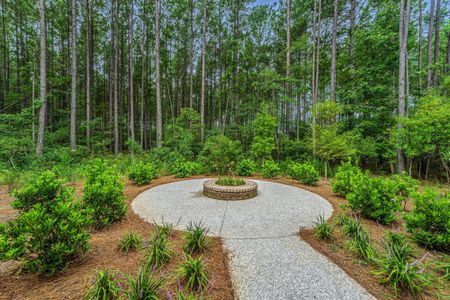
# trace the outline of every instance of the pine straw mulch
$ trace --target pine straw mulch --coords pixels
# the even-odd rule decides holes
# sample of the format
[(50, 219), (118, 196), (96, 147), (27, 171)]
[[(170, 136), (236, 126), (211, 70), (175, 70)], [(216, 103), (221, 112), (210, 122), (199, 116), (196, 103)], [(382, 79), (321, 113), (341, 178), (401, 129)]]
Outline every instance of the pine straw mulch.
[[(441, 288), (431, 288), (419, 297), (406, 293), (399, 293), (397, 296), (392, 289), (380, 283), (380, 280), (372, 274), (376, 267), (372, 264), (368, 264), (360, 260), (347, 249), (347, 239), (340, 228), (335, 227), (333, 233), (334, 239), (331, 241), (324, 241), (314, 237), (314, 230), (309, 228), (301, 228), (299, 234), (303, 240), (310, 244), (313, 248), (327, 257), (341, 268), (369, 292), (378, 299), (415, 299), (419, 298), (428, 300), (435, 299), (450, 299), (450, 288), (447, 282), (440, 282)], [(281, 178), (272, 181), (296, 186), (312, 192), (321, 196), (330, 202), (334, 210), (332, 216), (327, 222), (331, 224), (336, 216), (345, 212), (340, 207), (341, 204), (347, 204), (346, 200), (332, 192), (330, 183), (322, 180), (315, 186), (309, 186), (301, 184), (292, 179)], [(374, 221), (359, 217), (359, 219), (363, 225), (368, 231), (378, 253), (383, 252), (382, 241), (386, 230), (404, 231), (403, 225), (399, 222), (390, 226), (384, 226)], [(424, 262), (430, 262), (434, 260), (444, 260), (442, 253), (436, 252), (430, 252)], [(414, 257), (421, 258), (427, 251), (411, 242), (410, 244), (414, 250)], [(412, 205), (408, 202), (407, 211), (412, 209)], [(397, 218), (401, 220), (401, 212)], [(444, 274), (438, 274), (434, 273), (434, 275), (442, 276)]]
[[(48, 278), (33, 274), (18, 271), (10, 262), (4, 263), (4, 268), (9, 268), (14, 272), (7, 274), (0, 272), (0, 299), (82, 299), (90, 285), (89, 280), (100, 270), (107, 269), (116, 271), (125, 280), (125, 274), (135, 275), (145, 259), (146, 251), (130, 252), (127, 256), (116, 249), (117, 243), (126, 232), (139, 232), (145, 239), (149, 236), (153, 227), (133, 213), (130, 206), (131, 202), (137, 195), (151, 187), (166, 183), (173, 182), (178, 180), (171, 176), (167, 176), (155, 180), (149, 185), (140, 187), (127, 183), (125, 188), (129, 209), (125, 219), (102, 231), (92, 233), (90, 241), (91, 250), (86, 254), (74, 261), (63, 271), (55, 276)], [(208, 299), (234, 299), (234, 293), (230, 276), (228, 262), (228, 254), (223, 246), (221, 238), (213, 237), (207, 251), (203, 255), (206, 265), (206, 269), (211, 279), (211, 288), (207, 296)], [(178, 289), (178, 280), (172, 276), (184, 258), (182, 249), (183, 243), (183, 233), (176, 230), (170, 238), (170, 245), (175, 254), (170, 261), (162, 270), (160, 275), (169, 279), (162, 293), (164, 298), (169, 293), (174, 295)], [(72, 183), (76, 190), (76, 195), (81, 195), (82, 183)], [(0, 219), (1, 223), (11, 218)], [(1, 207), (0, 218), (4, 211)], [(0, 202), (3, 207), (5, 202)], [(5, 196), (1, 193), (0, 198)]]

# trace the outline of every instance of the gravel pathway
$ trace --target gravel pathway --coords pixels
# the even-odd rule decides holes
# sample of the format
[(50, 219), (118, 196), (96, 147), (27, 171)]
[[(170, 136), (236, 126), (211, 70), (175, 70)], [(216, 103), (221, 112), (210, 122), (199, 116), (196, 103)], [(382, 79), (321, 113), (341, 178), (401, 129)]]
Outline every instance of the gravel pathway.
[(210, 234), (223, 237), (225, 245), (230, 251), (230, 267), (237, 296), (242, 299), (374, 299), (371, 295), (336, 265), (317, 252), (297, 235), (299, 227), (312, 227), (318, 216), (322, 215), (329, 219), (332, 213), (332, 207), (325, 199), (313, 193), (291, 186), (265, 181), (256, 181), (259, 185), (257, 197), (249, 200), (237, 201), (223, 201), (207, 198), (202, 195), (202, 184), (205, 179), (196, 179), (160, 185), (139, 195), (132, 204), (133, 211), (149, 222), (169, 222), (175, 224), (177, 229), (183, 230), (190, 221), (200, 221), (210, 229)]

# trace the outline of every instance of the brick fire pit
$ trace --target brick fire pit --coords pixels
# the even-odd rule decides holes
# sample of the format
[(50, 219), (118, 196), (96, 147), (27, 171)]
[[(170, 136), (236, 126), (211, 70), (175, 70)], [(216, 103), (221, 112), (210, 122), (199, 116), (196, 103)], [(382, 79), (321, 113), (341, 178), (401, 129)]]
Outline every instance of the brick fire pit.
[(217, 179), (213, 179), (203, 182), (203, 194), (208, 197), (220, 200), (225, 200), (229, 201), (236, 200), (244, 200), (253, 198), (257, 196), (257, 192), (258, 184), (252, 181), (245, 179), (245, 185), (237, 186), (224, 186), (216, 184)]

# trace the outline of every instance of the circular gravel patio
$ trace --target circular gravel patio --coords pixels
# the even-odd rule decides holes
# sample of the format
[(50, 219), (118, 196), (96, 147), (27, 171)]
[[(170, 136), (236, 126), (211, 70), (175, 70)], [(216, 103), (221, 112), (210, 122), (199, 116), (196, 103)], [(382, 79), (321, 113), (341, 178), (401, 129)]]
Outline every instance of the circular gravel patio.
[(184, 230), (190, 221), (201, 222), (210, 229), (210, 234), (222, 237), (226, 246), (230, 252), (230, 267), (237, 296), (241, 299), (374, 299), (370, 295), (341, 269), (312, 248), (297, 235), (299, 227), (312, 227), (319, 216), (330, 217), (333, 210), (328, 201), (317, 195), (296, 187), (272, 182), (258, 181), (258, 194), (254, 199), (239, 201), (223, 201), (205, 197), (202, 193), (204, 179), (196, 179), (165, 184), (149, 189), (138, 196), (132, 203), (133, 211), (148, 222), (168, 222), (174, 224), (175, 228)]

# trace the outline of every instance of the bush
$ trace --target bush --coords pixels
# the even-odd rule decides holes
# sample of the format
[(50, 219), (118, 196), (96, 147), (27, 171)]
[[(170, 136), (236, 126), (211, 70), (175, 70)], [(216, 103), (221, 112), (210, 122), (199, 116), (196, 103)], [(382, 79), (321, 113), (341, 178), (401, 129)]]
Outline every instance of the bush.
[(52, 203), (61, 192), (61, 182), (57, 180), (57, 176), (51, 171), (47, 171), (42, 173), (28, 182), (24, 187), (14, 192), (14, 196), (17, 198), (12, 204), (13, 207), (25, 211), (27, 211), (32, 208), (35, 204), (39, 203), (46, 207)]
[(184, 161), (179, 161), (174, 164), (174, 165), (172, 169), (172, 173), (174, 174), (176, 178), (185, 178), (200, 173), (201, 166), (197, 163), (196, 162)]
[(396, 197), (396, 187), (394, 182), (392, 181), (381, 178), (372, 178), (367, 173), (359, 176), (355, 176), (351, 185), (351, 192), (346, 196), (351, 209), (360, 213), (367, 218), (376, 220), (383, 224), (390, 224), (395, 221), (395, 214), (400, 208), (400, 203)]
[(142, 243), (142, 239), (140, 235), (136, 233), (129, 232), (119, 241), (118, 245), (118, 249), (123, 252), (127, 254), (130, 250), (136, 250), (140, 248)]
[(156, 170), (152, 164), (148, 163), (141, 162), (137, 162), (132, 165), (129, 169), (128, 176), (130, 180), (131, 180), (138, 185), (142, 185), (150, 183), (153, 178), (155, 178), (157, 173)]
[(289, 166), (289, 172), (290, 176), (304, 184), (310, 185), (314, 185), (319, 181), (320, 177), (318, 172), (312, 164), (308, 162), (302, 164), (296, 163), (291, 163)]
[(255, 162), (249, 159), (244, 159), (239, 162), (236, 168), (236, 173), (241, 176), (249, 176), (253, 175), (256, 171), (256, 166)]
[(194, 223), (190, 223), (185, 234), (185, 238), (184, 251), (191, 254), (193, 253), (205, 251), (208, 246), (209, 242), (207, 235), (209, 230), (200, 223), (196, 224)]
[(390, 180), (394, 182), (396, 187), (396, 192), (397, 198), (399, 202), (404, 202), (405, 206), (408, 199), (409, 200), (410, 196), (418, 191), (418, 181), (409, 176), (405, 174), (396, 174), (392, 176), (391, 175)]
[(99, 173), (97, 167), (94, 167), (88, 177), (85, 185), (83, 198), (85, 206), (93, 210), (94, 225), (98, 228), (101, 228), (111, 224), (118, 220), (122, 219), (126, 214), (127, 208), (123, 192), (124, 190), (124, 186), (119, 177), (112, 169), (108, 168)]
[(396, 292), (400, 289), (409, 291), (415, 294), (419, 293), (428, 283), (428, 277), (422, 272), (418, 260), (412, 263), (408, 263), (411, 253), (411, 249), (407, 243), (404, 235), (396, 233), (388, 232), (384, 243), (384, 247), (386, 252), (383, 258), (378, 261), (379, 268), (374, 274), (381, 278), (381, 282), (392, 286)]
[(240, 142), (233, 140), (228, 137), (224, 135), (216, 135), (210, 137), (206, 140), (200, 155), (200, 159), (204, 166), (205, 166), (211, 171), (215, 173), (221, 174), (225, 174), (229, 172), (234, 168), (237, 161), (242, 151), (242, 147)]
[(262, 176), (265, 178), (272, 178), (278, 176), (280, 173), (280, 169), (276, 163), (272, 160), (266, 160), (263, 165), (262, 170)]
[(338, 167), (335, 176), (335, 178), (331, 184), (333, 192), (334, 192), (344, 197), (351, 192), (352, 182), (353, 178), (357, 176), (361, 176), (361, 170), (357, 166), (353, 166), (350, 162), (345, 162)]
[(92, 279), (92, 285), (89, 289), (86, 295), (85, 300), (108, 300), (119, 299), (119, 292), (120, 290), (118, 285), (115, 280), (115, 274), (108, 270), (100, 270), (97, 274), (95, 279)]
[(73, 195), (70, 191), (66, 190), (57, 197), (51, 206), (45, 207), (41, 204), (37, 204), (30, 210), (18, 216), (14, 223), (14, 230), (17, 235), (16, 240), (21, 242), (17, 246), (23, 255), (21, 258), (25, 261), (25, 267), (32, 271), (51, 275), (63, 269), (69, 261), (78, 255), (87, 251), (89, 247), (88, 243), (89, 235), (86, 231), (86, 227), (92, 223), (92, 219), (87, 212), (82, 210), (80, 204), (73, 201)]
[(327, 222), (324, 217), (325, 216), (320, 216), (317, 221), (316, 224), (316, 226), (314, 230), (314, 235), (317, 239), (318, 238), (325, 240), (330, 240), (332, 237), (332, 233), (333, 229), (331, 225), (327, 223)]
[(179, 267), (178, 273), (181, 279), (185, 281), (188, 287), (192, 291), (202, 291), (206, 290), (209, 280), (207, 275), (205, 269), (204, 263), (201, 257), (197, 258), (193, 258), (187, 255), (184, 263)]
[(141, 267), (135, 277), (129, 276), (127, 281), (128, 289), (125, 293), (128, 300), (153, 299), (160, 299), (159, 296), (160, 290), (164, 283), (164, 279), (155, 277), (155, 275), (150, 265), (145, 265)]
[(244, 180), (240, 178), (226, 177), (222, 177), (215, 181), (215, 183), (218, 185), (225, 186), (240, 186), (245, 185), (245, 180)]
[(415, 242), (427, 248), (443, 251), (448, 253), (450, 250), (450, 195), (441, 196), (436, 192), (427, 188), (422, 194), (417, 193), (414, 197), (414, 202), (415, 206), (412, 212), (405, 215), (406, 229), (413, 234), (412, 235)]

